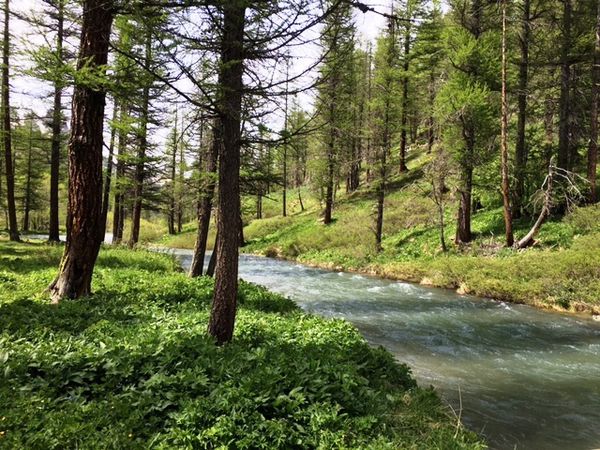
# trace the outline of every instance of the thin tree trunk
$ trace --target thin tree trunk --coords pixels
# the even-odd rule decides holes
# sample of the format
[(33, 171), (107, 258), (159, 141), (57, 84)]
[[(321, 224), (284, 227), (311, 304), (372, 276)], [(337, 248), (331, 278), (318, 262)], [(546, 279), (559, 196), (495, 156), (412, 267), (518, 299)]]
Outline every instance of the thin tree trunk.
[(181, 126), (181, 133), (178, 138), (179, 146), (179, 156), (177, 192), (177, 232), (181, 233), (183, 228), (184, 208), (184, 199), (185, 179), (184, 175), (185, 169), (185, 148), (184, 137), (185, 127), (183, 114), (182, 113)]
[(31, 190), (32, 164), (33, 140), (33, 117), (31, 117), (29, 123), (29, 131), (28, 148), (27, 165), (26, 186), (24, 208), (23, 231), (28, 232), (30, 227), (30, 220), (31, 198), (32, 194)]
[(283, 154), (283, 160), (282, 164), (283, 168), (282, 181), (282, 216), (285, 217), (287, 216), (287, 191), (288, 179), (287, 168), (288, 146), (288, 88), (289, 68), (289, 60), (286, 60), (286, 84), (284, 122), (284, 131)]
[(2, 95), (3, 137), (5, 160), (6, 192), (8, 216), (9, 220), (9, 237), (11, 241), (20, 241), (16, 211), (14, 177), (14, 170), (12, 150), (12, 139), (11, 124), (9, 70), (10, 38), (9, 31), (9, 21), (10, 13), (9, 0), (5, 0), (4, 23), (3, 48), (2, 85)]
[(244, 35), (246, 6), (244, 2), (228, 2), (223, 5), (223, 28), (221, 70), (220, 114), (222, 118), (223, 134), (223, 148), (219, 158), (218, 233), (220, 237), (217, 242), (216, 249), (219, 255), (216, 262), (214, 295), (208, 329), (209, 334), (215, 338), (219, 345), (232, 341), (236, 311), (238, 284), (238, 274), (240, 203), (239, 176), (240, 166), (241, 130), (241, 109), (243, 82)]
[(428, 131), (428, 142), (427, 153), (431, 153), (435, 140), (435, 123), (433, 113), (435, 101), (435, 75), (432, 67), (430, 73), (428, 86), (429, 94), (429, 111), (427, 133)]
[[(135, 171), (135, 183), (131, 230), (130, 238), (127, 247), (132, 248), (137, 244), (139, 240), (141, 213), (143, 204), (143, 191), (146, 167), (146, 160), (148, 141), (149, 103), (150, 103), (150, 87), (151, 82), (145, 81), (142, 91), (142, 96), (139, 139)], [(145, 68), (149, 69), (152, 59), (152, 35), (149, 29), (146, 32), (144, 64)]]
[(176, 111), (175, 122), (175, 126), (173, 134), (173, 142), (172, 144), (173, 148), (171, 158), (170, 177), (171, 185), (169, 206), (168, 221), (168, 233), (172, 235), (176, 234), (175, 226), (176, 206), (176, 187), (177, 143), (177, 113)]
[(595, 44), (594, 57), (592, 71), (592, 102), (590, 114), (590, 139), (588, 151), (587, 172), (587, 177), (590, 184), (589, 202), (594, 204), (597, 200), (596, 176), (597, 168), (598, 140), (598, 104), (600, 100), (600, 6), (600, 0), (597, 3), (597, 11), (595, 35)]
[(305, 210), (305, 208), (302, 200), (300, 187), (299, 186), (297, 190), (298, 196), (298, 198), (301, 209), (301, 212), (304, 212)]
[(335, 149), (335, 129), (333, 123), (335, 112), (336, 93), (337, 85), (335, 77), (331, 77), (331, 91), (333, 94), (329, 107), (330, 132), (327, 150), (327, 179), (325, 199), (324, 224), (327, 225), (332, 222), (332, 215), (334, 196), (334, 189)]
[(216, 119), (213, 129), (213, 133), (212, 142), (209, 151), (205, 174), (207, 178), (204, 182), (199, 194), (198, 209), (198, 226), (197, 235), (192, 262), (189, 275), (195, 277), (202, 275), (205, 256), (213, 202), (214, 194), (216, 183), (216, 173), (220, 147), (222, 142), (220, 121)]
[[(54, 97), (53, 108), (52, 131), (51, 159), (50, 176), (50, 204), (49, 227), (49, 242), (60, 242), (59, 229), (59, 188), (60, 166), (61, 133), (62, 123), (62, 93), (63, 87), (61, 82), (57, 79), (54, 84)], [(62, 63), (63, 57), (64, 17), (64, 0), (57, 0), (57, 19), (56, 56), (58, 61)]]
[(562, 39), (560, 63), (561, 67), (561, 86), (559, 106), (559, 112), (560, 116), (559, 125), (559, 134), (558, 167), (566, 170), (570, 170), (570, 160), (569, 156), (570, 152), (570, 110), (571, 70), (570, 54), (571, 46), (572, 2), (572, 0), (563, 0), (563, 34)]
[(407, 22), (404, 37), (403, 72), (402, 87), (402, 100), (401, 123), (401, 129), (399, 171), (402, 173), (408, 170), (406, 163), (407, 136), (408, 116), (408, 100), (409, 78), (408, 72), (409, 68), (410, 46), (410, 26)]
[(125, 217), (124, 198), (123, 187), (118, 184), (122, 182), (125, 176), (125, 157), (127, 141), (127, 128), (124, 122), (128, 119), (129, 109), (125, 104), (121, 104), (119, 118), (120, 128), (118, 133), (116, 177), (115, 184), (117, 189), (115, 190), (113, 210), (113, 238), (112, 243), (116, 245), (121, 243), (123, 236), (124, 223)]
[(101, 241), (104, 241), (105, 235), (106, 234), (107, 218), (110, 200), (110, 194), (112, 175), (113, 167), (114, 151), (116, 135), (116, 128), (115, 123), (118, 116), (118, 110), (119, 108), (117, 102), (115, 101), (113, 108), (112, 126), (109, 147), (109, 151), (103, 189), (103, 196), (101, 218), (101, 230), (100, 235)]
[[(49, 288), (54, 304), (64, 297), (75, 298), (90, 295), (93, 270), (100, 247), (101, 210), (102, 198), (102, 151), (105, 92), (93, 87), (77, 84), (74, 90), (72, 106), (71, 133), (68, 147), (69, 163), (69, 186), (67, 228), (67, 242), (57, 278)], [(77, 69), (104, 67), (107, 63), (110, 34), (113, 17), (113, 0), (86, 0), (83, 5), (83, 19)]]
[(524, 0), (523, 6), (522, 25), (522, 35), (520, 38), (520, 53), (518, 91), (518, 107), (517, 134), (515, 152), (515, 184), (514, 195), (513, 216), (520, 217), (522, 213), (525, 194), (525, 179), (527, 162), (526, 135), (525, 137), (527, 114), (528, 82), (529, 64), (529, 44), (531, 32), (530, 0)]
[(508, 110), (507, 87), (507, 57), (506, 36), (507, 32), (506, 28), (507, 24), (506, 15), (506, 0), (502, 0), (502, 53), (501, 82), (502, 86), (501, 99), (502, 106), (501, 129), (501, 168), (503, 207), (506, 243), (507, 247), (511, 247), (514, 243), (514, 239), (512, 227), (512, 215), (510, 199), (509, 160), (508, 159)]

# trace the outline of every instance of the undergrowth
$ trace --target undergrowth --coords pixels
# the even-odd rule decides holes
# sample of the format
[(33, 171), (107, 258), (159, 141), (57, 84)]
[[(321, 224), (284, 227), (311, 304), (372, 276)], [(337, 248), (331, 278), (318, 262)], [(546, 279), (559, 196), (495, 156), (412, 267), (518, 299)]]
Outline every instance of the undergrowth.
[(54, 449), (63, 448), (324, 448), (448, 448), (483, 448), (477, 437), (459, 427), (432, 390), (417, 388), (406, 365), (398, 364), (386, 350), (369, 347), (353, 326), (342, 320), (327, 320), (302, 313), (291, 301), (253, 285), (241, 283), (236, 334), (232, 344), (218, 348), (206, 333), (213, 280), (205, 278), (190, 280), (180, 273), (173, 259), (165, 255), (120, 249), (103, 249), (99, 256), (92, 297), (51, 306), (43, 290), (55, 274), (62, 248), (31, 244), (0, 243), (0, 448)]

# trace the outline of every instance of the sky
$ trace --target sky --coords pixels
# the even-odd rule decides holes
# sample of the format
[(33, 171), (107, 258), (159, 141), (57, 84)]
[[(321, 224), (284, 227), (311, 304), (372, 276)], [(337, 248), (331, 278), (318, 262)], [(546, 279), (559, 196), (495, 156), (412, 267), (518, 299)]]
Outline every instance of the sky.
[[(11, 72), (11, 104), (20, 110), (22, 115), (28, 110), (32, 110), (40, 117), (45, 115), (52, 106), (52, 86), (29, 76), (23, 75), (23, 70), (28, 68), (30, 64), (28, 58), (22, 55), (15, 55)], [(16, 49), (31, 49), (43, 44), (54, 42), (54, 35), (46, 35), (38, 30), (34, 29), (30, 25), (12, 15), (11, 20), (12, 47)], [(384, 26), (384, 17), (371, 12), (365, 13), (355, 10), (355, 19), (360, 41), (365, 45), (369, 41), (373, 41)], [(43, 11), (44, 5), (41, 0), (20, 0), (11, 2), (13, 12), (21, 14), (30, 14)], [(292, 73), (295, 65), (300, 67), (306, 64), (313, 56), (317, 58), (318, 50), (308, 50), (298, 57), (292, 66)], [(389, 9), (389, 0), (364, 1), (365, 3), (379, 11), (385, 11)], [(269, 120), (272, 129), (281, 129), (283, 121), (281, 112), (272, 114)], [(164, 127), (156, 130), (155, 143), (159, 144), (167, 138), (168, 128)], [(310, 93), (296, 99), (302, 107), (309, 107), (311, 103)], [(77, 46), (77, 38), (71, 38), (67, 45)], [(110, 115), (111, 108), (109, 104), (106, 115)], [(65, 112), (69, 116), (68, 103)]]

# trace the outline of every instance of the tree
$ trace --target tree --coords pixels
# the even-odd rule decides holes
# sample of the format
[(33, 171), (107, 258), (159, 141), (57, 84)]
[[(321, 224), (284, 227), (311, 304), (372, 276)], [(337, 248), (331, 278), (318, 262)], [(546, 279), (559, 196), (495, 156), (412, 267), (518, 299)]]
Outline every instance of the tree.
[[(59, 187), (60, 167), (62, 138), (61, 134), (62, 126), (62, 109), (63, 81), (60, 72), (55, 76), (54, 85), (52, 131), (51, 167), (50, 188), (50, 206), (49, 229), (49, 242), (57, 242), (60, 240), (59, 233)], [(55, 54), (57, 64), (62, 64), (64, 59), (63, 43), (64, 35), (64, 0), (57, 0), (54, 5), (56, 9), (56, 41)]]
[[(375, 189), (377, 198), (375, 232), (377, 253), (382, 250), (382, 242), (385, 194), (389, 169), (388, 167), (393, 138), (397, 129), (395, 125), (398, 121), (398, 116), (402, 117), (403, 113), (399, 114), (398, 105), (394, 101), (398, 96), (400, 84), (402, 85), (401, 92), (404, 92), (404, 73), (400, 79), (400, 68), (397, 64), (399, 53), (397, 48), (396, 21), (389, 18), (386, 34), (378, 39), (375, 57), (373, 103), (371, 108), (374, 116), (373, 123), (373, 138), (376, 151), (376, 158), (375, 165), (378, 176)], [(400, 107), (404, 108), (404, 96)], [(402, 133), (402, 121), (400, 127)]]
[(508, 145), (508, 117), (509, 113), (508, 109), (507, 86), (507, 13), (506, 0), (502, 0), (501, 4), (502, 16), (502, 37), (501, 52), (502, 56), (501, 69), (501, 180), (501, 186), (503, 201), (503, 211), (504, 215), (506, 243), (507, 247), (512, 247), (514, 240), (512, 225), (512, 217), (510, 187), (509, 174)]
[(324, 181), (325, 195), (325, 207), (323, 215), (323, 221), (325, 225), (331, 224), (335, 192), (336, 178), (336, 173), (339, 168), (339, 159), (341, 139), (346, 133), (342, 132), (352, 126), (348, 120), (347, 110), (341, 106), (351, 99), (352, 86), (351, 77), (353, 67), (354, 43), (354, 25), (352, 21), (350, 6), (343, 4), (331, 9), (331, 14), (326, 17), (325, 24), (325, 30), (321, 38), (325, 56), (320, 70), (323, 82), (319, 89), (318, 99), (320, 112), (325, 126), (323, 127), (325, 147)]
[(402, 173), (408, 170), (406, 163), (407, 139), (407, 133), (409, 113), (409, 90), (411, 61), (412, 37), (412, 24), (413, 18), (418, 7), (418, 3), (413, 0), (407, 0), (404, 13), (401, 21), (403, 46), (402, 63), (403, 74), (402, 79), (402, 105), (400, 122), (400, 134), (399, 171)]
[(47, 138), (36, 124), (36, 116), (30, 112), (25, 116), (25, 120), (13, 129), (13, 145), (15, 156), (15, 172), (16, 202), (23, 212), (22, 221), (22, 229), (26, 232), (30, 231), (32, 212), (41, 209), (44, 200), (41, 194), (42, 190), (43, 176), (46, 169), (47, 159), (47, 150), (46, 146)]
[(102, 85), (108, 54), (110, 34), (114, 11), (113, 0), (85, 0), (83, 6), (83, 20), (77, 66), (77, 76), (72, 105), (71, 132), (68, 146), (69, 166), (69, 183), (67, 229), (67, 240), (58, 275), (49, 288), (54, 304), (64, 298), (76, 298), (89, 295), (91, 291), (91, 283), (95, 262), (101, 245), (102, 167), (102, 148), (105, 99), (105, 90)]
[(522, 213), (525, 194), (525, 178), (527, 162), (526, 131), (529, 76), (529, 50), (531, 35), (531, 0), (523, 0), (521, 22), (522, 29), (519, 37), (520, 57), (519, 64), (518, 87), (517, 95), (518, 99), (518, 113), (517, 134), (515, 152), (515, 186), (513, 192), (513, 216), (519, 217)]
[(236, 0), (223, 4), (223, 32), (221, 44), (220, 82), (218, 96), (218, 102), (222, 133), (222, 150), (219, 155), (219, 181), (217, 231), (219, 237), (216, 243), (217, 258), (215, 272), (215, 283), (211, 313), (208, 328), (209, 334), (214, 337), (219, 344), (229, 342), (233, 336), (237, 299), (238, 256), (240, 211), (239, 190), (241, 113), (243, 81), (244, 39), (246, 2)]
[(114, 153), (117, 128), (115, 124), (118, 118), (119, 110), (119, 106), (115, 101), (113, 104), (113, 115), (111, 123), (111, 129), (106, 170), (104, 178), (102, 203), (101, 218), (101, 227), (102, 229), (100, 233), (103, 241), (105, 239), (108, 212), (109, 208), (112, 179), (112, 175), (114, 162)]
[(14, 170), (12, 148), (11, 114), (10, 103), (9, 61), (10, 55), (10, 36), (9, 27), (10, 9), (9, 0), (5, 0), (4, 11), (3, 52), (2, 81), (2, 125), (5, 162), (6, 190), (7, 206), (9, 222), (9, 237), (11, 241), (20, 241), (17, 220), (15, 197)]
[(596, 1), (596, 16), (595, 41), (592, 71), (592, 82), (590, 121), (590, 137), (588, 150), (587, 167), (587, 178), (590, 185), (589, 196), (588, 200), (594, 204), (597, 200), (596, 174), (597, 170), (598, 146), (598, 104), (600, 100), (600, 6), (600, 1)]
[(498, 70), (495, 44), (493, 33), (484, 29), (483, 17), (484, 7), (480, 0), (458, 2), (453, 14), (458, 27), (447, 27), (444, 36), (448, 56), (451, 66), (446, 82), (437, 95), (436, 102), (441, 122), (452, 126), (444, 127), (444, 138), (448, 148), (453, 149), (453, 153), (459, 167), (457, 229), (455, 239), (456, 244), (469, 243), (472, 239), (471, 226), (473, 181), (475, 167), (482, 164), (489, 159), (494, 143), (494, 138), (497, 134), (495, 125), (497, 114), (491, 97)]
[(216, 175), (217, 165), (221, 143), (220, 121), (218, 119), (213, 122), (212, 133), (212, 140), (206, 152), (206, 162), (204, 167), (204, 171), (201, 176), (198, 198), (197, 219), (198, 223), (197, 234), (192, 262), (190, 269), (190, 277), (196, 277), (202, 275), (208, 237), (216, 180)]
[(559, 143), (557, 164), (559, 168), (570, 170), (570, 153), (571, 137), (570, 139), (572, 117), (571, 116), (571, 57), (570, 53), (572, 45), (572, 0), (561, 0), (563, 4), (562, 27), (561, 52), (560, 57), (561, 79), (561, 85), (559, 107)]

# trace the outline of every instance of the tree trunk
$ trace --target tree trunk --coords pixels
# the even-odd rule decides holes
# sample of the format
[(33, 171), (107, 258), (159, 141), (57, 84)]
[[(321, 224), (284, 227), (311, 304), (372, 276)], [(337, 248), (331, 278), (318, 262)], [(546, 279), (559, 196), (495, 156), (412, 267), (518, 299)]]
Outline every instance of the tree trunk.
[(127, 141), (127, 128), (124, 122), (128, 119), (129, 109), (125, 104), (121, 104), (120, 111), (120, 120), (119, 118), (120, 128), (118, 134), (117, 162), (115, 186), (116, 184), (113, 209), (113, 237), (112, 244), (120, 244), (123, 237), (125, 214), (123, 186), (119, 186), (119, 182), (122, 182), (125, 176), (125, 157)]
[(204, 182), (199, 194), (198, 209), (198, 227), (194, 253), (189, 275), (195, 277), (202, 275), (205, 256), (213, 202), (216, 180), (217, 163), (219, 155), (219, 151), (222, 142), (220, 121), (216, 120), (213, 129), (213, 137), (208, 156), (205, 174), (207, 178)]
[(509, 163), (508, 158), (508, 110), (507, 87), (507, 57), (506, 36), (507, 32), (506, 27), (506, 0), (502, 0), (502, 56), (501, 79), (502, 88), (501, 89), (501, 110), (501, 169), (503, 205), (503, 212), (504, 216), (506, 245), (508, 247), (512, 247), (514, 243), (514, 239), (512, 227), (512, 215), (510, 197)]
[(3, 139), (5, 159), (6, 193), (9, 224), (9, 237), (11, 241), (20, 241), (16, 212), (13, 157), (12, 152), (12, 139), (11, 124), (9, 70), (10, 39), (9, 28), (9, 19), (10, 15), (9, 0), (5, 0), (5, 8), (3, 44), (2, 88)]
[(30, 117), (29, 126), (28, 152), (27, 159), (26, 189), (25, 192), (24, 213), (23, 224), (23, 231), (28, 232), (30, 227), (30, 220), (31, 198), (32, 194), (31, 189), (31, 182), (33, 142), (33, 117)]
[(528, 87), (529, 59), (529, 44), (531, 32), (530, 0), (524, 0), (523, 6), (522, 25), (522, 34), (520, 38), (520, 53), (518, 88), (518, 107), (517, 134), (515, 152), (515, 187), (513, 193), (514, 202), (513, 207), (513, 217), (519, 217), (522, 215), (525, 195), (525, 180), (527, 161), (528, 157), (527, 153), (525, 132), (526, 132), (527, 109)]
[(211, 254), (211, 255), (207, 269), (206, 274), (206, 276), (213, 277), (215, 272), (216, 262), (218, 257), (217, 248), (217, 243), (219, 239), (218, 230), (217, 233), (215, 241), (215, 245)]
[(435, 74), (433, 68), (430, 70), (428, 87), (429, 99), (429, 110), (427, 131), (428, 133), (428, 140), (427, 153), (431, 153), (435, 140), (435, 122), (434, 118), (435, 96)]
[[(139, 240), (141, 213), (143, 204), (143, 191), (146, 167), (146, 158), (148, 142), (148, 133), (149, 111), (151, 81), (146, 80), (142, 89), (141, 107), (140, 128), (138, 138), (139, 139), (135, 170), (135, 179), (134, 198), (130, 238), (127, 247), (132, 248), (137, 244)], [(152, 35), (149, 29), (146, 32), (144, 64), (145, 68), (149, 70), (152, 59)]]
[[(93, 87), (77, 84), (74, 89), (72, 105), (71, 134), (68, 146), (69, 166), (69, 185), (67, 227), (67, 242), (57, 278), (49, 287), (54, 304), (64, 297), (75, 298), (90, 295), (93, 270), (100, 247), (101, 210), (102, 196), (102, 157), (103, 125), (105, 102), (105, 92)], [(106, 65), (113, 14), (113, 2), (109, 0), (86, 0), (83, 5), (83, 19), (77, 69), (98, 68)]]
[(592, 102), (590, 114), (590, 139), (588, 151), (587, 172), (587, 177), (590, 184), (589, 202), (594, 204), (597, 200), (596, 176), (597, 168), (598, 138), (598, 104), (600, 100), (600, 90), (599, 86), (600, 82), (600, 0), (597, 3), (597, 11), (595, 35), (595, 44), (594, 57), (592, 71)]
[(409, 68), (410, 46), (410, 26), (408, 21), (405, 26), (403, 64), (402, 95), (401, 126), (401, 131), (399, 163), (399, 169), (400, 173), (406, 172), (408, 169), (406, 163), (407, 133), (408, 117), (408, 100), (409, 78), (408, 72)]
[(219, 237), (216, 248), (218, 255), (215, 272), (215, 286), (211, 314), (208, 328), (209, 334), (215, 338), (218, 344), (223, 344), (232, 340), (235, 320), (238, 286), (238, 274), (240, 202), (239, 180), (241, 136), (241, 107), (243, 83), (243, 73), (245, 13), (245, 2), (226, 2), (223, 7), (223, 27), (221, 69), (221, 89), (219, 103), (223, 129), (223, 148), (219, 158), (218, 230)]
[(563, 169), (570, 170), (570, 114), (571, 66), (570, 58), (571, 42), (572, 8), (572, 0), (563, 0), (563, 34), (562, 39), (560, 63), (561, 69), (561, 86), (559, 106), (559, 112), (560, 116), (559, 123), (559, 134), (558, 167)]
[[(50, 178), (50, 204), (49, 227), (49, 242), (60, 242), (59, 229), (59, 188), (60, 166), (61, 135), (62, 123), (62, 93), (63, 87), (61, 82), (57, 79), (54, 84), (54, 97), (53, 108), (52, 131), (51, 159)], [(63, 62), (64, 12), (64, 0), (57, 1), (57, 18), (56, 57), (59, 62)]]
[(176, 206), (176, 170), (177, 160), (176, 162), (177, 154), (177, 113), (176, 111), (175, 122), (175, 126), (173, 134), (173, 141), (172, 145), (173, 147), (171, 158), (170, 176), (171, 186), (169, 207), (168, 220), (168, 233), (172, 235), (176, 234), (175, 226)]
[(118, 116), (118, 110), (119, 108), (116, 100), (113, 106), (113, 113), (112, 126), (109, 147), (109, 151), (103, 189), (103, 196), (101, 218), (101, 226), (100, 237), (101, 241), (104, 241), (106, 232), (108, 208), (109, 210), (111, 184), (113, 167), (114, 151), (116, 132), (116, 128), (115, 123)]
[[(327, 179), (325, 199), (324, 224), (327, 225), (332, 222), (332, 215), (334, 196), (334, 192), (335, 154), (336, 134), (334, 125), (330, 122), (330, 127), (329, 140), (327, 149)], [(329, 119), (332, 123), (334, 119), (335, 113), (335, 102), (337, 83), (335, 77), (331, 77), (331, 92), (333, 93), (333, 97), (329, 106)]]
[(177, 218), (177, 232), (181, 233), (183, 228), (184, 206), (184, 198), (185, 179), (184, 175), (185, 167), (185, 156), (184, 133), (185, 130), (183, 116), (182, 114), (181, 129), (181, 134), (178, 138), (179, 144), (179, 158), (178, 175)]
[(471, 229), (471, 207), (472, 185), (473, 167), (468, 166), (462, 167), (461, 176), (461, 184), (459, 190), (459, 206), (456, 237), (454, 241), (458, 244), (470, 242), (472, 238)]

